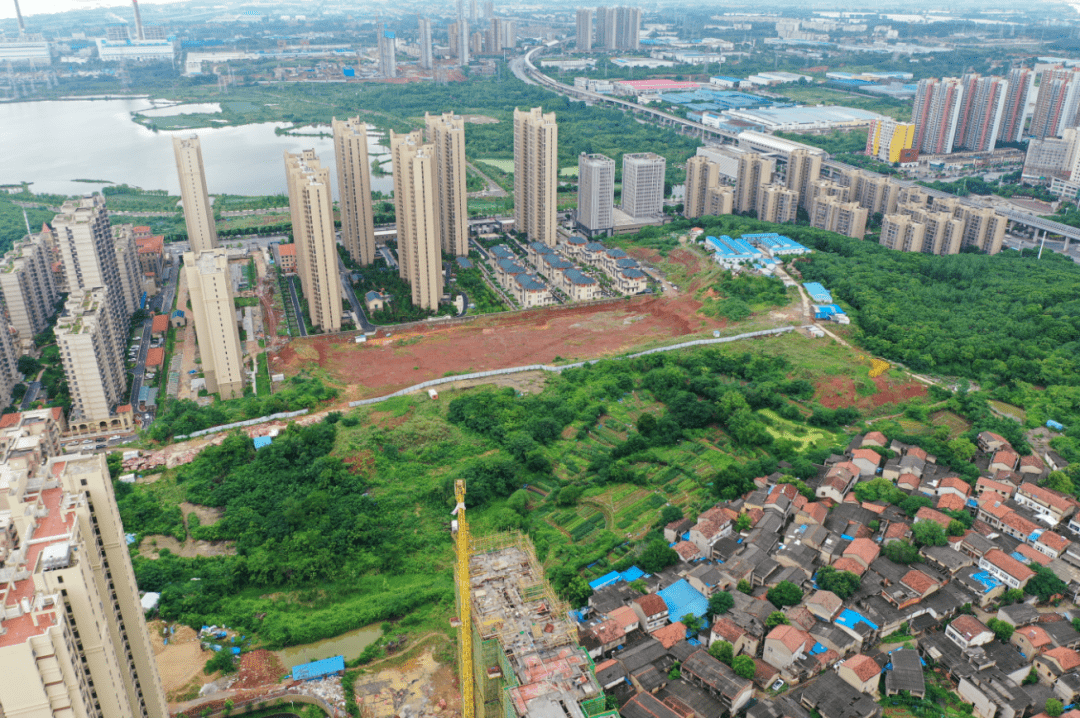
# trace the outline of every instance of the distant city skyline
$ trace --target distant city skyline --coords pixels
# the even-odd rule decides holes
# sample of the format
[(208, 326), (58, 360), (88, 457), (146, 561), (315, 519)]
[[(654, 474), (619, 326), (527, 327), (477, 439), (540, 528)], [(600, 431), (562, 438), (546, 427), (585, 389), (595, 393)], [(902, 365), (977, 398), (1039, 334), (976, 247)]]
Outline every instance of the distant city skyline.
[[(123, 2), (116, 0), (21, 0), (20, 9), (24, 18), (28, 18), (37, 15), (52, 14), (76, 10), (97, 9), (118, 9), (130, 14), (131, 10), (131, 2)], [(0, 19), (16, 19), (14, 3), (10, 0), (0, 3)], [(139, 5), (175, 4), (184, 0), (141, 0)]]

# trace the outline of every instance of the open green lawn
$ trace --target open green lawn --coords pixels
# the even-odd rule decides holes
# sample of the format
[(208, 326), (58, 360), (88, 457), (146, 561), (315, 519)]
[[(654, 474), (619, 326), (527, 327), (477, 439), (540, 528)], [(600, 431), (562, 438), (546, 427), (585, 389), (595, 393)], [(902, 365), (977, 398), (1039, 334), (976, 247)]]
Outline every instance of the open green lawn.
[(876, 112), (903, 121), (911, 121), (911, 105), (884, 98), (875, 98), (818, 85), (807, 85), (786, 84), (776, 89), (777, 92), (797, 102), (809, 105), (825, 104), (852, 107)]

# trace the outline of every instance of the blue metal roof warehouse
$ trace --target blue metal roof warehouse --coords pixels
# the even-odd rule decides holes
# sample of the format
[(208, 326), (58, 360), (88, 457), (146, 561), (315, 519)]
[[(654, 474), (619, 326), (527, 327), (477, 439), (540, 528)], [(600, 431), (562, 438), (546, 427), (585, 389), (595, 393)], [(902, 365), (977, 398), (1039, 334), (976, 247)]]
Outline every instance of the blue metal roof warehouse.
[(833, 304), (833, 299), (831, 293), (827, 290), (819, 282), (805, 282), (803, 285), (812, 300), (820, 304)]
[(305, 664), (294, 666), (292, 670), (292, 680), (305, 681), (318, 679), (326, 676), (343, 673), (345, 669), (344, 657), (340, 655)]

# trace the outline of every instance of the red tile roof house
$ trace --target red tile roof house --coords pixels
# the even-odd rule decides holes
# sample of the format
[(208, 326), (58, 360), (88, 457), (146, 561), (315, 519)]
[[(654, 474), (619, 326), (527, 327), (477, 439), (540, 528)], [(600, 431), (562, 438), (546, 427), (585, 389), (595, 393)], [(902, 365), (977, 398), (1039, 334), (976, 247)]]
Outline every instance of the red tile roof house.
[(953, 493), (962, 498), (967, 498), (971, 493), (971, 487), (969, 484), (958, 477), (950, 476), (942, 479), (939, 484), (937, 490), (938, 497), (949, 493)]
[(774, 667), (783, 670), (806, 655), (807, 651), (816, 643), (806, 632), (792, 626), (781, 625), (773, 628), (766, 637), (763, 654), (763, 660)]
[(726, 641), (732, 645), (734, 656), (743, 653), (754, 656), (758, 651), (759, 639), (736, 624), (728, 617), (715, 618), (710, 635), (710, 646), (717, 641)]
[(701, 557), (700, 551), (696, 545), (688, 541), (680, 541), (672, 547), (680, 557), (683, 562), (689, 562)]
[(1026, 474), (1039, 475), (1043, 473), (1045, 469), (1045, 465), (1041, 459), (1035, 454), (1021, 457), (1018, 470), (1022, 474)]
[(1045, 652), (1034, 660), (1034, 666), (1039, 676), (1047, 683), (1052, 685), (1060, 676), (1073, 670), (1080, 666), (1080, 653), (1064, 647), (1058, 647)]
[(995, 451), (1003, 448), (1012, 449), (1011, 445), (1005, 438), (998, 434), (987, 431), (983, 431), (977, 437), (977, 442), (980, 448), (984, 451)]
[(702, 556), (708, 558), (712, 557), (712, 547), (723, 538), (732, 534), (733, 530), (733, 522), (725, 518), (715, 517), (700, 518), (690, 530), (689, 540), (695, 545)]
[(669, 649), (677, 643), (685, 639), (687, 630), (685, 625), (680, 621), (668, 625), (656, 630), (652, 633), (652, 637), (659, 641), (665, 649)]
[(1052, 531), (1044, 531), (1034, 543), (1033, 546), (1039, 552), (1053, 558), (1059, 557), (1071, 544), (1069, 540)]
[(993, 548), (979, 559), (979, 568), (988, 571), (1011, 588), (1023, 588), (1029, 579), (1035, 575), (1034, 571), (999, 549)]
[(828, 508), (823, 504), (819, 502), (810, 502), (801, 507), (796, 515), (796, 523), (813, 524), (820, 524), (824, 522), (828, 515)]
[(981, 498), (986, 491), (998, 494), (1000, 498), (1005, 499), (1010, 498), (1016, 490), (1016, 486), (1007, 482), (1000, 482), (984, 477), (980, 477), (976, 483), (976, 495)]
[(881, 667), (871, 658), (864, 654), (855, 654), (846, 660), (837, 671), (841, 679), (860, 692), (869, 694), (877, 698), (881, 674)]
[(865, 477), (873, 477), (876, 473), (882, 461), (881, 455), (869, 448), (864, 449), (860, 448), (851, 452), (851, 462), (859, 467), (860, 476)]
[(954, 493), (948, 493), (939, 497), (937, 504), (935, 508), (939, 511), (963, 511), (966, 507), (966, 500), (962, 498)]
[(994, 633), (985, 625), (974, 616), (963, 614), (953, 619), (946, 629), (944, 634), (962, 649), (986, 644), (995, 638)]
[(616, 648), (625, 641), (625, 633), (620, 625), (616, 621), (610, 619), (586, 629), (579, 629), (579, 641), (593, 659), (603, 655)]
[(1031, 509), (1041, 518), (1045, 517), (1047, 521), (1058, 523), (1072, 515), (1076, 510), (1076, 503), (1062, 493), (1030, 483), (1025, 483), (1018, 488), (1013, 498), (1019, 504)]
[(915, 516), (914, 523), (922, 521), (932, 521), (939, 524), (943, 529), (947, 529), (949, 524), (954, 519), (936, 510), (929, 507), (924, 506), (919, 508)]
[(857, 561), (862, 565), (864, 569), (868, 568), (873, 561), (877, 559), (880, 554), (880, 548), (873, 540), (865, 538), (855, 538), (843, 552), (843, 557), (848, 557)]
[(633, 599), (631, 606), (645, 631), (651, 633), (668, 622), (668, 608), (663, 599), (656, 594), (652, 593)]
[(622, 606), (611, 611), (607, 615), (608, 619), (613, 620), (621, 626), (626, 634), (639, 628), (640, 624), (640, 620), (632, 608), (628, 606)]
[(887, 446), (889, 442), (883, 433), (876, 431), (872, 431), (865, 434), (860, 445), (860, 448), (869, 447), (877, 447), (882, 448)]
[(831, 622), (843, 607), (843, 601), (835, 594), (829, 591), (823, 590), (817, 590), (805, 600), (806, 609), (822, 620), (827, 622)]
[(900, 540), (908, 537), (911, 533), (909, 525), (902, 522), (898, 521), (889, 524), (883, 536), (883, 544), (887, 544), (893, 541)]
[(913, 473), (902, 473), (897, 480), (897, 486), (899, 489), (913, 492), (918, 491), (921, 483), (921, 478)]
[(1037, 563), (1042, 566), (1046, 566), (1052, 562), (1052, 558), (1038, 551), (1033, 546), (1023, 543), (1017, 546), (1016, 551), (1030, 562)]
[(1019, 461), (1019, 457), (1015, 452), (1008, 450), (1000, 450), (995, 452), (989, 465), (989, 471), (998, 471), (1000, 470), (1011, 471), (1015, 469)]
[(866, 569), (859, 561), (852, 557), (847, 556), (843, 556), (831, 564), (836, 571), (847, 571), (855, 574), (861, 577), (865, 573)]
[(1054, 644), (1049, 634), (1037, 624), (1016, 628), (1009, 642), (1017, 646), (1026, 656), (1033, 657), (1053, 648)]
[(830, 467), (816, 491), (817, 499), (830, 499), (837, 503), (843, 502), (846, 494), (860, 474), (860, 468), (852, 462), (841, 462)]

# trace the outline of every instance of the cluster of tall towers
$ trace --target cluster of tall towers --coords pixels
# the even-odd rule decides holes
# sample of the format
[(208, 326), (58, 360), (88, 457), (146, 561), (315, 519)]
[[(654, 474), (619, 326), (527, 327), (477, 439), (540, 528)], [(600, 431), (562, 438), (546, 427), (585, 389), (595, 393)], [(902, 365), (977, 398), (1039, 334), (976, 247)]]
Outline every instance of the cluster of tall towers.
[[(636, 50), (640, 48), (641, 9), (632, 7), (599, 7), (594, 10), (587, 8), (578, 9), (576, 16), (576, 47), (578, 52), (591, 52), (594, 47), (612, 50), (620, 49), (627, 50)], [(596, 23), (594, 41), (594, 16)]]

